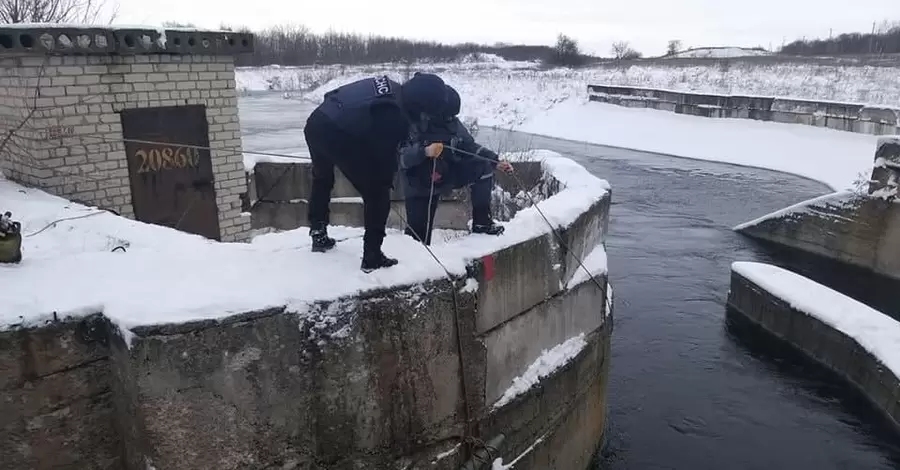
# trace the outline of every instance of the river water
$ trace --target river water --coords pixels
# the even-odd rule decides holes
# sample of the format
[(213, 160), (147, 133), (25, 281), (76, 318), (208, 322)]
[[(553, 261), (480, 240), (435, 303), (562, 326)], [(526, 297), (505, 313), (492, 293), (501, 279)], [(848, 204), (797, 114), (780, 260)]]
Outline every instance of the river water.
[[(731, 226), (828, 191), (819, 183), (775, 172), (629, 151), (520, 134), (482, 129), (479, 138), (486, 144), (504, 149), (545, 148), (567, 155), (612, 184), (613, 199), (607, 248), (615, 297), (615, 323), (609, 395), (609, 428), (606, 445), (598, 456), (597, 469), (764, 470), (892, 469), (900, 467), (900, 451), (882, 420), (849, 389), (793, 355), (770, 350), (762, 340), (727, 327), (724, 309), (732, 261), (773, 261), (765, 250), (730, 230)], [(269, 95), (241, 98), (241, 116), (245, 148), (258, 150), (295, 149), (303, 145), (302, 127), (310, 105)]]

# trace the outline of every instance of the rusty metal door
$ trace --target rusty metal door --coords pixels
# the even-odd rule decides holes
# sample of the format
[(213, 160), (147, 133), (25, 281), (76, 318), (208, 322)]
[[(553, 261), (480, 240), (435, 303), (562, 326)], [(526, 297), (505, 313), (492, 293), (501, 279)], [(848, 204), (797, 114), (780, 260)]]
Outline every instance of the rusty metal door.
[(128, 109), (120, 112), (131, 186), (132, 202), (136, 220), (165, 226), (215, 239), (220, 240), (218, 213), (214, 183), (214, 177), (209, 147), (208, 126), (205, 106), (201, 105)]

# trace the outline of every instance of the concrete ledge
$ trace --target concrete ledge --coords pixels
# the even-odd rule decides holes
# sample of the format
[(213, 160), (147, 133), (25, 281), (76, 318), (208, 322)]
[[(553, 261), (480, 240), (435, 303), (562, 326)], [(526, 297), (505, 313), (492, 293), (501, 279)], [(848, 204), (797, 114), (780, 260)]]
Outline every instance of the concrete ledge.
[[(834, 372), (858, 389), (900, 430), (900, 379), (879, 359), (852, 337), (817, 318), (792, 306), (792, 302), (781, 298), (760, 285), (732, 270), (728, 304), (735, 312)], [(894, 354), (896, 349), (884, 352)]]
[(83, 27), (40, 25), (28, 25), (20, 27), (10, 26), (0, 27), (0, 56), (47, 55), (109, 55), (162, 54), (233, 55), (252, 52), (254, 48), (254, 36), (249, 33), (179, 29), (130, 28), (110, 27)]
[(750, 119), (783, 123), (801, 124), (872, 135), (889, 135), (898, 133), (900, 118), (897, 108), (875, 107), (859, 104), (817, 101), (781, 98), (707, 94), (622, 86), (588, 85), (589, 100), (630, 107), (658, 109), (682, 114), (706, 117)]
[[(256, 229), (269, 228), (280, 230), (292, 230), (308, 226), (308, 203), (303, 200), (291, 202), (277, 202), (259, 201), (253, 209), (252, 228)], [(471, 207), (468, 201), (450, 200), (441, 203), (435, 214), (435, 226), (447, 229), (460, 230), (468, 230), (468, 222), (471, 218)], [(330, 217), (331, 225), (357, 227), (364, 225), (364, 208), (361, 199), (357, 201), (342, 201), (332, 200), (330, 207)], [(401, 230), (405, 228), (404, 220), (406, 216), (405, 207), (403, 201), (394, 201), (388, 218), (387, 227)]]
[(893, 279), (900, 279), (900, 247), (896, 242), (900, 237), (900, 204), (878, 198), (841, 192), (806, 201), (756, 220), (735, 227), (736, 231), (746, 236), (861, 267)]

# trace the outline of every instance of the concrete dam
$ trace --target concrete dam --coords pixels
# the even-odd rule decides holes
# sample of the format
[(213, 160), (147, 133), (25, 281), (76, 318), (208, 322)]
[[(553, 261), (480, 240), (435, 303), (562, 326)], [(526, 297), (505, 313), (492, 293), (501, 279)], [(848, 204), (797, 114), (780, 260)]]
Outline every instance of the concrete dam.
[[(496, 193), (498, 213), (507, 221), (507, 234), (498, 238), (463, 236), (435, 248), (451, 274), (329, 299), (310, 298), (290, 305), (176, 322), (122, 325), (123, 317), (100, 310), (73, 315), (22, 312), (22, 321), (0, 332), (0, 386), (3, 390), (0, 460), (5, 468), (188, 469), (230, 469), (467, 468), (482, 468), (497, 459), (518, 469), (587, 468), (606, 429), (606, 395), (612, 315), (611, 287), (607, 283), (605, 242), (611, 193), (607, 184), (568, 159), (539, 151), (516, 161), (516, 177), (499, 178)], [(303, 210), (304, 188), (286, 177), (253, 214), (255, 225), (291, 224)], [(359, 204), (348, 184), (338, 183), (332, 210), (352, 226)], [(268, 189), (272, 172), (308, 173), (307, 163), (259, 167), (254, 184)], [(437, 225), (453, 226), (465, 218), (465, 206), (452, 194)], [(539, 207), (513, 197), (527, 191)], [(461, 254), (457, 260), (442, 255), (444, 249)]]

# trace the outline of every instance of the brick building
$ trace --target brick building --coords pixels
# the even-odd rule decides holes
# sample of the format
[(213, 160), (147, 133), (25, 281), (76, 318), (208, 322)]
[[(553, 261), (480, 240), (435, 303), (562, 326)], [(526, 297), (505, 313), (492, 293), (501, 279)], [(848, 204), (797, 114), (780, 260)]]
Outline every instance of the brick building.
[(253, 36), (239, 33), (177, 30), (40, 27), (0, 27), (0, 166), (7, 178), (85, 204), (115, 211), (123, 216), (170, 227), (224, 241), (246, 241), (250, 228), (250, 216), (241, 212), (241, 196), (247, 192), (234, 75), (234, 55), (252, 51)]

